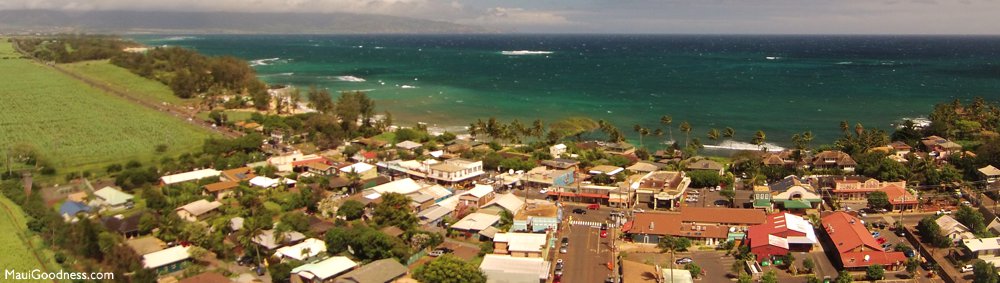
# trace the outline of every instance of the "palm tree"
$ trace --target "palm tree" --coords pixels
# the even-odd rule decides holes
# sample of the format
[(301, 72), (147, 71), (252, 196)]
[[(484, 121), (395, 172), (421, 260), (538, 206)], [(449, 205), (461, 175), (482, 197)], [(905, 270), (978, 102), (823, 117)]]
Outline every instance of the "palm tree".
[(801, 138), (805, 145), (805, 149), (807, 150), (811, 147), (810, 146), (811, 141), (813, 141), (814, 137), (811, 131), (807, 131), (802, 133)]
[(758, 130), (755, 134), (754, 138), (752, 139), (752, 143), (763, 149), (762, 145), (766, 142), (766, 135), (764, 131), (762, 130)]
[(508, 135), (514, 143), (520, 143), (522, 135), (527, 135), (528, 131), (524, 124), (522, 124), (519, 120), (515, 119), (510, 124), (507, 128), (508, 132)]
[(654, 135), (658, 137), (662, 137), (664, 134), (663, 130), (659, 128), (657, 128), (651, 133)]
[(477, 123), (470, 123), (470, 124), (468, 127), (468, 132), (471, 136), (475, 137), (476, 135), (480, 133), (480, 130)]
[(849, 122), (846, 120), (844, 120), (840, 122), (840, 130), (846, 135), (849, 128)]
[(502, 132), (501, 126), (494, 117), (490, 117), (486, 123), (484, 128), (485, 132), (492, 140), (496, 140), (501, 136)]
[(800, 134), (796, 133), (794, 133), (791, 139), (793, 143), (796, 147), (796, 149), (800, 150), (804, 149), (804, 142), (803, 142), (801, 137)]
[(635, 124), (633, 128), (634, 131), (638, 134), (639, 134), (640, 140), (639, 138), (640, 143), (640, 147), (642, 147), (643, 143), (643, 136), (645, 136), (641, 133), (645, 130), (641, 125), (638, 124)]
[(730, 127), (726, 127), (723, 132), (723, 137), (729, 138), (733, 138), (734, 134), (735, 136), (735, 131), (734, 129)]
[(720, 131), (717, 129), (713, 128), (709, 130), (707, 134), (708, 139), (715, 141), (720, 138)]
[(672, 134), (672, 128), (671, 130), (670, 125), (672, 122), (672, 117), (668, 115), (662, 115), (660, 119), (660, 123), (665, 126), (668, 130), (670, 142), (671, 140), (672, 144), (674, 140)]
[(686, 137), (685, 145), (686, 147), (689, 142), (690, 144), (690, 138), (689, 134), (692, 129), (690, 125), (687, 121), (684, 121), (680, 124), (679, 129), (681, 132), (685, 133)]
[(361, 175), (352, 168), (352, 170), (351, 171), (346, 173), (346, 177), (350, 182), (349, 189), (350, 187), (350, 194), (354, 194), (361, 184)]
[[(658, 245), (662, 253), (670, 252), (670, 264), (673, 265), (674, 263), (674, 256), (676, 251), (681, 250), (686, 248), (679, 240), (679, 239), (672, 236), (665, 236), (660, 239)], [(671, 266), (671, 282), (674, 277), (673, 270), (676, 269)]]
[(855, 132), (858, 138), (859, 136), (859, 139), (864, 131), (864, 128), (862, 124), (859, 122), (858, 122), (855, 127)]
[(541, 140), (544, 133), (544, 126), (543, 122), (539, 119), (535, 119), (532, 125), (531, 132), (533, 137), (534, 136), (537, 140)]

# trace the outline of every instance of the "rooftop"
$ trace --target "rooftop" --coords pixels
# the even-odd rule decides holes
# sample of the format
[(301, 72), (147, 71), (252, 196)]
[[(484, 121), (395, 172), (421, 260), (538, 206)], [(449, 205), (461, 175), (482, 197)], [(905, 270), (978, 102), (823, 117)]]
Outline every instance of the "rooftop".
[(381, 194), (388, 193), (410, 194), (419, 190), (423, 187), (410, 178), (403, 179), (399, 179), (388, 183), (373, 187), (370, 189)]
[(875, 251), (883, 251), (881, 247), (858, 218), (842, 211), (838, 211), (825, 216), (821, 220), (824, 229), (840, 253), (845, 253), (850, 252), (859, 248)]
[(113, 206), (121, 205), (133, 199), (133, 195), (125, 193), (115, 188), (111, 187), (105, 187), (93, 193), (95, 196), (101, 199), (107, 204)]
[(169, 185), (172, 184), (190, 181), (211, 177), (215, 177), (220, 175), (222, 172), (214, 169), (202, 169), (188, 172), (165, 176), (161, 177), (161, 181), (165, 184)]
[(501, 217), (499, 215), (495, 215), (482, 213), (471, 213), (462, 219), (451, 226), (451, 228), (455, 229), (464, 230), (475, 230), (477, 231), (482, 230), (493, 225), (499, 221)]
[(494, 283), (536, 283), (548, 279), (549, 270), (550, 264), (541, 258), (513, 257), (509, 255), (487, 254), (484, 257), (479, 267), (487, 276), (487, 282)]
[(176, 210), (184, 210), (195, 216), (199, 216), (206, 213), (216, 209), (222, 205), (219, 201), (214, 201), (210, 202), (203, 199), (198, 200), (178, 208)]
[(313, 279), (316, 281), (323, 281), (345, 272), (357, 266), (357, 264), (346, 257), (342, 256), (334, 256), (318, 262), (303, 265), (293, 269), (291, 273), (307, 279)]
[(277, 249), (275, 254), (281, 257), (290, 258), (301, 261), (318, 255), (321, 253), (325, 253), (327, 249), (324, 241), (313, 238), (309, 238), (293, 246), (288, 246)]
[(538, 233), (520, 233), (509, 232), (505, 233), (498, 233), (494, 235), (493, 242), (498, 242), (509, 243), (507, 248), (509, 251), (528, 252), (541, 252), (547, 240), (547, 235)]
[(396, 260), (392, 258), (387, 258), (371, 262), (341, 276), (334, 282), (339, 283), (378, 283), (389, 282), (394, 279), (406, 275), (409, 271), (406, 266), (402, 265)]
[(145, 268), (154, 269), (173, 263), (189, 259), (190, 258), (189, 247), (179, 245), (159, 251), (147, 254), (142, 256), (144, 265)]
[(765, 223), (766, 219), (764, 211), (757, 209), (725, 208), (703, 207), (683, 207), (680, 213), (681, 217), (684, 222), (715, 223), (727, 223), (747, 225), (753, 225)]

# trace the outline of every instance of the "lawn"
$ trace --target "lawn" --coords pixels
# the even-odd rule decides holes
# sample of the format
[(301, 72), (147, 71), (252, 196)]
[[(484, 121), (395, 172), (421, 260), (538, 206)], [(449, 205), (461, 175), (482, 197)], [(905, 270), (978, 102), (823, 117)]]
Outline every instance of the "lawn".
[[(6, 40), (0, 39), (0, 74), (4, 74), (0, 89), (0, 152), (8, 150), (11, 145), (25, 144), (33, 146), (42, 159), (62, 173), (83, 171), (100, 172), (108, 164), (138, 160), (147, 164), (158, 158), (158, 154), (173, 155), (196, 150), (211, 133), (171, 116), (130, 102), (124, 99), (101, 91), (52, 69), (19, 57)], [(158, 144), (167, 144), (167, 152), (157, 153), (155, 149)]]
[(80, 76), (99, 82), (109, 88), (125, 93), (134, 98), (147, 102), (155, 104), (165, 102), (177, 105), (183, 105), (189, 102), (174, 95), (172, 91), (165, 85), (156, 81), (150, 80), (137, 75), (123, 68), (113, 65), (107, 60), (101, 60), (97, 61), (88, 61), (58, 65), (64, 69)]
[[(39, 250), (36, 258), (29, 247), (27, 242), (26, 229), (26, 220), (22, 210), (15, 204), (4, 196), (0, 196), (0, 231), (4, 231), (0, 236), (0, 251), (5, 255), (0, 257), (0, 266), (7, 270), (22, 272), (29, 272), (36, 269), (44, 271), (57, 271), (58, 265), (52, 258), (51, 252), (43, 252)], [(32, 241), (37, 248), (40, 244), (39, 241)], [(53, 282), (51, 281), (36, 281), (28, 280), (27, 282)]]
[[(224, 111), (228, 117), (227, 121), (236, 122), (241, 121), (245, 121), (251, 118), (251, 117), (254, 112), (249, 111), (229, 110)], [(213, 120), (209, 118), (210, 111), (203, 111), (196, 114), (197, 118), (207, 121)]]

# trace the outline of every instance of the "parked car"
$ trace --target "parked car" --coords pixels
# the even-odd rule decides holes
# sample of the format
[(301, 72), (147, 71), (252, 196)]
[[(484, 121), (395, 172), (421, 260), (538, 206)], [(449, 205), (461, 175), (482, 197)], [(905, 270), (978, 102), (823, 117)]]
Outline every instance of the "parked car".
[(644, 210), (639, 208), (636, 208), (631, 212), (636, 213), (642, 213), (646, 212)]
[(569, 239), (567, 237), (563, 237), (561, 240), (561, 244), (563, 247), (567, 247), (569, 242)]
[(586, 210), (580, 208), (576, 208), (571, 211), (575, 214), (586, 214)]
[(914, 257), (916, 255), (914, 250), (910, 249), (905, 251), (904, 250), (904, 255), (909, 258)]
[(884, 238), (883, 238), (879, 237), (881, 238), (876, 238), (877, 242), (880, 244), (885, 244), (887, 240)]
[(967, 201), (962, 201), (961, 204), (967, 206), (972, 206), (971, 202)]
[(876, 231), (871, 233), (873, 237), (877, 238), (881, 236), (880, 232)]
[(936, 215), (950, 215), (952, 212), (950, 210), (942, 209), (938, 211), (937, 210)]
[(600, 208), (600, 204), (591, 204), (587, 206), (587, 209), (594, 210), (596, 210)]
[(446, 248), (439, 248), (434, 250), (433, 250), (427, 254), (430, 256), (433, 257), (443, 256), (442, 255), (453, 252), (453, 250)]
[(962, 273), (971, 272), (974, 270), (973, 265), (966, 265), (960, 268)]
[(568, 250), (566, 246), (564, 246), (560, 248), (559, 251), (562, 254), (564, 254), (568, 253)]
[(548, 188), (542, 188), (544, 189), (540, 189), (539, 192), (541, 194), (547, 194), (548, 190)]
[(693, 262), (693, 259), (689, 257), (682, 257), (684, 258), (677, 259), (675, 262), (676, 264), (681, 265), (691, 263)]
[(884, 250), (889, 250), (892, 246), (892, 244), (890, 243), (885, 243), (881, 245)]

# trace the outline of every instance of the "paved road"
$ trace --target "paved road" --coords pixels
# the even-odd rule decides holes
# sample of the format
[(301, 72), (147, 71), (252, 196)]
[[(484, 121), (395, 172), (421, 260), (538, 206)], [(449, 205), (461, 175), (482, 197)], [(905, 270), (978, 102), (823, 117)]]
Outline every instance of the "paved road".
[(604, 223), (608, 219), (611, 209), (603, 206), (600, 210), (589, 210), (583, 215), (570, 213), (573, 209), (583, 206), (566, 205), (563, 210), (573, 217), (571, 222), (567, 216), (567, 223), (577, 223), (564, 226), (565, 227), (559, 235), (560, 239), (567, 236), (569, 240), (568, 254), (557, 254), (556, 259), (563, 259), (565, 266), (561, 282), (604, 282), (610, 273), (606, 265), (612, 257), (608, 238), (600, 238), (600, 229), (592, 227), (594, 223)]

